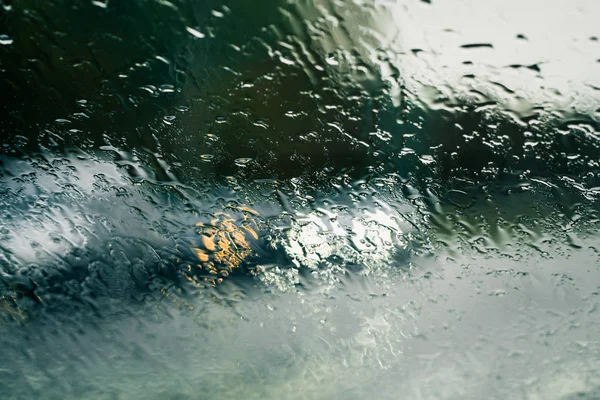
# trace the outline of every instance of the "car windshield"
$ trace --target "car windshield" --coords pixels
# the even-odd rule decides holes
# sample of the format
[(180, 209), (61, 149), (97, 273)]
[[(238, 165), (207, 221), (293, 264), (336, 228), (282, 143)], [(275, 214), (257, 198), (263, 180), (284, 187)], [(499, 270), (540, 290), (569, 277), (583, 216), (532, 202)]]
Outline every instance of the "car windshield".
[(81, 0), (0, 0), (0, 399), (554, 399), (600, 399), (600, 49), (599, 0)]

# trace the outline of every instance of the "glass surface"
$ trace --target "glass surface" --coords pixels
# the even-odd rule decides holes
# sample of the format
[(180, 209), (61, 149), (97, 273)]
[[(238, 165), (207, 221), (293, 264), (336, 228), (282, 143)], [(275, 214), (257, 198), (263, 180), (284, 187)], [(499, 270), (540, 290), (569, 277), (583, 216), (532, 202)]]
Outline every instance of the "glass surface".
[(600, 399), (600, 50), (597, 0), (265, 0), (1, 1), (0, 16), (0, 399)]

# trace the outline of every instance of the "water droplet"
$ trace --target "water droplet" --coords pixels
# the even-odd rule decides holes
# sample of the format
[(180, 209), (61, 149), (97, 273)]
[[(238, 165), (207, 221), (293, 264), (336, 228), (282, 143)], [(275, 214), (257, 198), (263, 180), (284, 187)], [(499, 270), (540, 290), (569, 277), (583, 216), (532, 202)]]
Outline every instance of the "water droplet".
[(326, 62), (330, 65), (334, 66), (338, 66), (339, 64), (339, 63), (334, 56), (330, 56), (326, 58)]
[(238, 166), (243, 167), (247, 166), (253, 159), (251, 158), (239, 158), (235, 160), (235, 164)]
[(104, 1), (92, 0), (91, 4), (92, 3), (95, 6), (105, 9), (108, 7), (109, 2), (108, 0)]
[(165, 93), (171, 93), (175, 92), (175, 87), (172, 85), (168, 84), (164, 84), (159, 87), (160, 92)]
[(9, 35), (4, 34), (0, 34), (0, 45), (9, 45), (13, 44), (13, 39), (8, 36)]
[(187, 32), (189, 33), (196, 38), (200, 39), (205, 38), (205, 34), (204, 34), (197, 30), (191, 27), (186, 27)]
[(469, 44), (465, 44), (460, 46), (461, 48), (468, 49), (487, 48), (493, 48), (493, 45), (489, 43), (471, 43)]
[(168, 115), (163, 117), (163, 120), (165, 123), (170, 125), (175, 121), (176, 117), (175, 115)]
[(279, 59), (283, 64), (289, 65), (293, 65), (296, 63), (293, 60), (283, 56), (280, 56)]
[(466, 192), (459, 190), (451, 190), (447, 192), (447, 199), (453, 204), (459, 207), (466, 208), (472, 206), (474, 202), (474, 198)]

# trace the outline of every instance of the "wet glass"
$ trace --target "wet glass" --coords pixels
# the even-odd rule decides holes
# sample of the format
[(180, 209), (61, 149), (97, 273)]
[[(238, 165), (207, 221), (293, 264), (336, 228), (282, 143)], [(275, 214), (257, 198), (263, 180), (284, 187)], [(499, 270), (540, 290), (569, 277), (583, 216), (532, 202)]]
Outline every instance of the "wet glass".
[(271, 399), (484, 399), (595, 399), (600, 397), (600, 268), (599, 253), (600, 169), (600, 3), (595, 0), (419, 0), (205, 0), (67, 1), (2, 0), (0, 14), (0, 397), (10, 399)]

